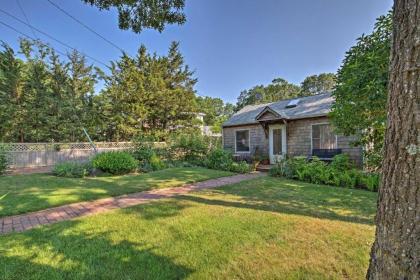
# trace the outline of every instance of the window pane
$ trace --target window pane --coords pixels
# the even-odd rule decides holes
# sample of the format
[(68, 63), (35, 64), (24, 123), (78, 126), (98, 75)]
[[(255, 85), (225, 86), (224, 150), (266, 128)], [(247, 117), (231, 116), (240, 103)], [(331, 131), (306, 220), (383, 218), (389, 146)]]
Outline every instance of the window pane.
[(282, 154), (282, 136), (281, 138), (282, 130), (280, 129), (273, 129), (273, 153), (274, 155), (278, 155)]
[(312, 128), (312, 138), (316, 138), (319, 139), (320, 137), (320, 125), (313, 125)]
[(313, 143), (312, 145), (313, 149), (320, 149), (320, 140), (319, 138), (317, 139), (313, 139), (312, 143)]
[(248, 152), (249, 150), (249, 131), (236, 131), (236, 151), (243, 152)]
[(336, 136), (333, 131), (331, 126), (328, 124), (321, 124), (319, 125), (313, 125), (312, 128), (312, 145), (313, 149), (335, 149), (336, 147)]

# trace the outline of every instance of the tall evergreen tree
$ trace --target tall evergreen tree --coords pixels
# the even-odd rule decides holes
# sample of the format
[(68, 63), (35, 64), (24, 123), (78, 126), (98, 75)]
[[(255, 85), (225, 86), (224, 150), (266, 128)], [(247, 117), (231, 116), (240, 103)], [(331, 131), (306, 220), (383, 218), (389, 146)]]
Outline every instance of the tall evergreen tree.
[(3, 51), (0, 52), (0, 131), (0, 141), (6, 142), (9, 141), (24, 141), (24, 132), (26, 111), (24, 106), (22, 86), (24, 64), (21, 60), (17, 59), (14, 51), (10, 46), (5, 43), (2, 43)]

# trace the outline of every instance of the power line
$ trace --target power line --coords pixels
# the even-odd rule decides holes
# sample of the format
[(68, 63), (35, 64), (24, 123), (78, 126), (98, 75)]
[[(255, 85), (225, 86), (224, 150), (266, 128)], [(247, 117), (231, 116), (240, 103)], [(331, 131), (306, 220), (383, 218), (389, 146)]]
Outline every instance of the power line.
[(11, 17), (16, 20), (23, 24), (32, 28), (38, 32), (57, 42), (62, 45), (73, 50), (78, 52), (94, 61), (107, 67), (109, 67), (107, 64), (93, 57), (86, 54), (67, 44), (47, 33), (25, 22), (13, 15), (2, 9), (0, 9), (0, 12), (2, 12), (10, 17)]
[(69, 13), (63, 9), (58, 5), (52, 1), (51, 0), (47, 0), (48, 2), (60, 11), (78, 23), (86, 29), (93, 33), (102, 39), (115, 48), (121, 51), (122, 52), (124, 52), (124, 50), (120, 47), (100, 34), (82, 22), (74, 16)]
[[(29, 21), (29, 20), (22, 6), (21, 5), (19, 0), (16, 0), (17, 3), (27, 23), (30, 24)], [(31, 31), (35, 38), (37, 37), (33, 28), (31, 28)]]
[[(8, 24), (4, 22), (0, 21), (0, 24), (2, 24), (7, 27), (23, 36), (28, 38), (34, 41), (36, 41), (40, 43), (42, 45), (47, 47), (51, 47), (50, 46), (44, 43), (43, 43), (36, 39), (20, 31)], [(54, 49), (56, 52), (61, 54), (65, 56), (67, 55), (67, 54), (56, 49)]]
[[(78, 114), (75, 111), (75, 107), (72, 105), (74, 104), (69, 104), (71, 109), (73, 110), (74, 115), (79, 122), (79, 126), (80, 124), (84, 133), (88, 138), (95, 151), (95, 153), (97, 152), (96, 147), (91, 140), (89, 135), (83, 125), (83, 121), (79, 118)], [(43, 45), (44, 46), (50, 47), (50, 46), (24, 33), (4, 22), (0, 20), (0, 24), (2, 24), (7, 27), (21, 35), (26, 37), (32, 40), (39, 42), (39, 44)], [(58, 50), (54, 49), (56, 52), (65, 56), (68, 55)]]

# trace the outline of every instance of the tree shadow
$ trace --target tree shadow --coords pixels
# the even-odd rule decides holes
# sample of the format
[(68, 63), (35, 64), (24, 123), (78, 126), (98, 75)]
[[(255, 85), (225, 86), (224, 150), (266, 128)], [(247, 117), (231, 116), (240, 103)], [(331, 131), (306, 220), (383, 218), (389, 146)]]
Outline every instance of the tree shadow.
[(0, 252), (0, 279), (183, 279), (193, 272), (192, 269), (176, 263), (169, 257), (156, 254), (156, 249), (147, 244), (131, 242), (120, 238), (112, 239), (113, 232), (101, 232), (90, 235), (88, 231), (66, 230), (74, 227), (78, 221), (69, 221), (59, 227), (46, 227), (32, 230), (23, 234), (3, 237)]
[(376, 194), (365, 191), (345, 189), (301, 183), (289, 180), (284, 180), (273, 178), (260, 178), (233, 185), (222, 187), (208, 191), (197, 192), (196, 194), (178, 196), (178, 199), (187, 200), (202, 204), (251, 209), (280, 213), (300, 215), (318, 218), (373, 225), (376, 208)]
[(203, 169), (197, 168), (174, 168), (143, 174), (107, 177), (71, 178), (61, 178), (46, 174), (38, 174), (7, 176), (0, 178), (0, 197), (5, 193), (9, 194), (0, 201), (0, 217), (14, 215), (48, 208), (81, 201), (86, 201), (144, 191), (159, 188), (180, 186), (188, 183), (200, 181), (216, 177), (218, 171), (213, 171), (209, 173), (203, 172)]

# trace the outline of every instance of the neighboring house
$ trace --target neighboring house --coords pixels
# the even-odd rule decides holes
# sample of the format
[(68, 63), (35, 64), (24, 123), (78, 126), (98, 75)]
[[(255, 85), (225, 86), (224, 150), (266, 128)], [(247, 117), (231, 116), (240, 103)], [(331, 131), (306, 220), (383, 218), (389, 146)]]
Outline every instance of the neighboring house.
[(329, 120), (328, 114), (334, 101), (330, 93), (322, 94), (264, 104), (248, 105), (235, 114), (223, 124), (223, 147), (233, 151), (235, 155), (245, 158), (253, 156), (257, 152), (269, 158), (271, 165), (286, 155), (291, 156), (308, 156), (321, 154), (332, 155), (338, 153), (347, 153), (358, 166), (362, 166), (362, 148), (350, 146), (355, 137), (335, 134)]
[(208, 126), (204, 125), (204, 116), (207, 114), (201, 113), (196, 113), (196, 118), (201, 122), (200, 127), (202, 135), (207, 136), (217, 137), (221, 137), (223, 135), (220, 133), (215, 133), (211, 130), (211, 126)]

